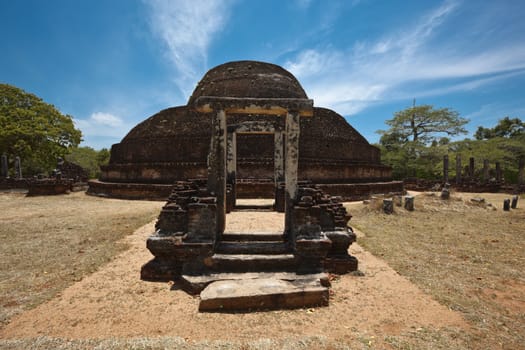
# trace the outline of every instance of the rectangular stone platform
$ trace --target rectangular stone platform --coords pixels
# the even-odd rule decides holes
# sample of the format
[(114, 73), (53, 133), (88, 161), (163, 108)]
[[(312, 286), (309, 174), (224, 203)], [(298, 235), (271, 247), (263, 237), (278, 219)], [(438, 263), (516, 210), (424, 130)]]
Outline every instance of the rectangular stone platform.
[(328, 288), (321, 285), (320, 281), (304, 280), (288, 281), (272, 278), (258, 278), (256, 279), (230, 280), (213, 282), (202, 291), (200, 295), (201, 300), (199, 306), (199, 311), (224, 311), (247, 310), (256, 310), (321, 306), (328, 306), (329, 294)]

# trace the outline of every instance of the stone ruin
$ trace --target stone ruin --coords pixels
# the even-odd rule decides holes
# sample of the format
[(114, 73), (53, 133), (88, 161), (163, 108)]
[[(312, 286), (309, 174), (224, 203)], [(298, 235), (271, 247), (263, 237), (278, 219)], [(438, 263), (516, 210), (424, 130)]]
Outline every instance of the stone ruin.
[[(347, 224), (351, 217), (341, 203), (341, 198), (328, 195), (318, 185), (300, 182), (298, 178), (301, 124), (314, 116), (313, 101), (299, 97), (282, 98), (278, 97), (259, 98), (207, 96), (203, 95), (191, 100), (193, 109), (210, 116), (212, 133), (207, 160), (207, 178), (177, 182), (159, 216), (154, 234), (147, 239), (147, 247), (155, 257), (141, 268), (141, 279), (153, 281), (177, 280), (188, 293), (200, 294), (200, 311), (287, 308), (327, 305), (329, 300), (327, 272), (346, 273), (357, 269), (357, 259), (348, 254), (348, 247), (356, 238)], [(280, 194), (275, 204), (284, 208), (285, 232), (250, 234), (243, 232), (225, 233), (225, 220), (228, 209), (234, 207), (235, 196), (231, 195), (235, 181), (235, 132), (273, 134), (274, 152), (275, 192)]]
[[(186, 105), (165, 109), (138, 124), (119, 143), (112, 145), (109, 164), (101, 167), (100, 179), (90, 181), (88, 193), (108, 197), (132, 199), (167, 199), (175, 182), (207, 177), (207, 161), (212, 133), (212, 118), (207, 110), (193, 108), (198, 99), (207, 96), (226, 98), (277, 98), (308, 99), (307, 95), (295, 77), (283, 68), (269, 63), (250, 61), (239, 61), (222, 64), (208, 71), (198, 84)], [(332, 110), (313, 106), (309, 117), (299, 125), (298, 181), (309, 181), (330, 195), (341, 196), (345, 200), (367, 199), (373, 193), (403, 193), (403, 182), (392, 180), (392, 167), (381, 164), (379, 148), (373, 146), (340, 115)], [(235, 176), (235, 183), (229, 180), (234, 198), (276, 198), (281, 196), (274, 184), (281, 182), (278, 164), (279, 150), (275, 149), (276, 139), (282, 138), (283, 130), (273, 124), (272, 117), (254, 110), (250, 116), (233, 112), (228, 114), (228, 125), (231, 150), (227, 159)]]
[(49, 176), (41, 175), (28, 178), (24, 178), (22, 174), (22, 162), (19, 156), (15, 157), (14, 166), (14, 172), (15, 176), (13, 178), (9, 176), (8, 157), (4, 153), (1, 157), (0, 171), (0, 189), (7, 190), (19, 189), (28, 190), (27, 195), (30, 196), (64, 194), (73, 191), (81, 191), (87, 189), (88, 174), (86, 170), (74, 163), (66, 161), (59, 157), (57, 161), (57, 166)]
[(410, 190), (421, 191), (434, 190), (438, 191), (443, 189), (443, 187), (450, 187), (457, 191), (464, 192), (478, 193), (489, 192), (495, 193), (499, 192), (520, 193), (525, 192), (525, 175), (525, 159), (519, 159), (518, 170), (518, 183), (514, 185), (506, 184), (500, 162), (495, 162), (494, 168), (490, 168), (490, 162), (486, 159), (483, 160), (483, 166), (480, 170), (475, 168), (475, 157), (470, 157), (467, 165), (463, 167), (461, 156), (458, 154), (455, 161), (455, 178), (449, 178), (449, 158), (447, 154), (443, 158), (443, 179), (430, 180), (413, 178), (404, 179), (405, 189)]

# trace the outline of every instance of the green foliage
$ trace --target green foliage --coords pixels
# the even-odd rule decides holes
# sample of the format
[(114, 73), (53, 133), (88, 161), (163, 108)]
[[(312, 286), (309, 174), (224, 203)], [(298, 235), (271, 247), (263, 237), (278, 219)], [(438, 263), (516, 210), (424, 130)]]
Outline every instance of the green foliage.
[[(466, 132), (463, 127), (467, 120), (459, 117), (457, 113), (447, 108), (435, 110), (430, 105), (414, 107), (395, 113), (394, 118), (386, 122), (391, 128), (386, 131), (378, 131), (382, 134), (380, 144), (383, 163), (393, 166), (393, 178), (398, 179), (405, 179), (409, 177), (414, 177), (428, 179), (437, 179), (443, 177), (443, 156), (448, 155), (452, 165), (455, 160), (456, 155), (460, 155), (464, 166), (468, 165), (468, 160), (472, 157), (476, 159), (476, 169), (479, 174), (486, 158), (493, 166), (498, 161), (503, 170), (506, 183), (516, 183), (518, 176), (518, 166), (520, 158), (525, 158), (525, 123), (518, 118), (512, 118), (506, 117), (500, 120), (496, 126), (492, 128), (479, 127), (475, 135), (476, 140), (465, 139), (461, 141), (451, 142), (448, 137), (437, 136), (444, 133), (450, 136)], [(449, 173), (450, 178), (455, 176), (455, 166), (450, 166)]]
[(90, 147), (77, 147), (72, 149), (71, 148), (71, 153), (67, 155), (65, 159), (71, 162), (78, 164), (89, 172), (89, 178), (98, 178), (100, 174), (100, 165), (108, 164), (110, 155), (109, 151), (105, 148), (98, 151)]
[(447, 108), (434, 109), (432, 105), (423, 105), (411, 107), (395, 113), (393, 118), (385, 122), (391, 129), (378, 131), (381, 135), (379, 147), (382, 151), (383, 162), (393, 167), (393, 178), (398, 179), (404, 179), (408, 177), (429, 178), (437, 178), (442, 171), (440, 167), (444, 155), (448, 153), (449, 138), (441, 135), (452, 136), (467, 132), (463, 127), (469, 120), (461, 118), (457, 112)]
[(496, 137), (485, 140), (472, 140), (468, 139), (456, 142), (452, 144), (450, 150), (454, 154), (460, 154), (463, 161), (465, 164), (471, 156), (477, 159), (476, 168), (479, 172), (482, 167), (482, 162), (485, 158), (492, 164), (499, 162), (504, 172), (505, 181), (509, 183), (516, 183), (518, 178), (518, 166), (520, 158), (525, 158), (525, 133), (510, 138), (502, 137)]
[(62, 114), (53, 106), (44, 102), (41, 98), (10, 85), (0, 83), (0, 153), (6, 153), (12, 163), (16, 156), (21, 157), (24, 176), (47, 172), (56, 167), (57, 157), (64, 157), (70, 149), (77, 146), (81, 140), (81, 132), (75, 128), (71, 116)]
[(493, 128), (486, 128), (479, 126), (474, 136), (477, 140), (490, 139), (499, 137), (510, 138), (525, 134), (525, 122), (522, 122), (520, 118), (515, 118), (511, 119), (508, 116), (504, 118), (499, 120), (497, 125)]
[(418, 142), (424, 144), (430, 143), (438, 139), (438, 134), (445, 134), (449, 136), (454, 136), (468, 132), (462, 127), (469, 121), (459, 116), (458, 112), (448, 108), (435, 109), (430, 105), (421, 105), (408, 108), (404, 110), (396, 112), (393, 118), (385, 122), (391, 129), (377, 131), (389, 141), (392, 136), (404, 143), (409, 142)]

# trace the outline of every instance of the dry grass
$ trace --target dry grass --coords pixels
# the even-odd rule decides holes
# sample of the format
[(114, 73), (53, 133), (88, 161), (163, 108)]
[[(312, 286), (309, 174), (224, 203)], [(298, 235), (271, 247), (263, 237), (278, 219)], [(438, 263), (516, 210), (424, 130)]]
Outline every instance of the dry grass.
[[(523, 196), (517, 209), (506, 213), (501, 209), (502, 199), (510, 196), (492, 194), (461, 196), (453, 194), (449, 201), (440, 200), (439, 195), (422, 194), (416, 197), (414, 213), (398, 207), (393, 215), (386, 215), (376, 209), (353, 206), (349, 211), (354, 215), (351, 224), (366, 234), (358, 242), (371, 252), (385, 259), (396, 271), (405, 276), (444, 305), (461, 312), (472, 326), (471, 331), (463, 334), (456, 333), (440, 334), (430, 331), (407, 335), (409, 340), (391, 339), (390, 343), (394, 348), (409, 349), (431, 344), (436, 348), (452, 347), (503, 349), (525, 349), (525, 213)], [(495, 206), (470, 202), (470, 197), (484, 197)]]
[(113, 200), (87, 196), (83, 193), (77, 192), (69, 195), (34, 197), (26, 197), (21, 193), (0, 193), (0, 242), (2, 261), (0, 268), (0, 326), (7, 323), (12, 316), (48, 300), (71, 284), (92, 272), (126, 247), (115, 242), (156, 217), (163, 203), (159, 202)]

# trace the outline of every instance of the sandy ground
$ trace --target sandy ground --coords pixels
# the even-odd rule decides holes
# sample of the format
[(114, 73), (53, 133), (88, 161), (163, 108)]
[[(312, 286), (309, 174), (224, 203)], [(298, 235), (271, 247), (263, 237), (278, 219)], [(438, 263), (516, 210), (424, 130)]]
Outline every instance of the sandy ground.
[[(68, 288), (52, 300), (13, 318), (9, 325), (0, 331), (0, 338), (16, 338), (42, 336), (77, 339), (92, 338), (178, 336), (190, 341), (215, 340), (250, 341), (261, 338), (280, 339), (301, 336), (322, 336), (341, 341), (352, 339), (367, 334), (394, 335), (424, 327), (438, 328), (445, 327), (468, 328), (461, 315), (442, 306), (388, 266), (385, 262), (365, 251), (355, 243), (351, 247), (351, 253), (359, 259), (359, 267), (365, 276), (344, 275), (332, 282), (330, 306), (311, 309), (268, 311), (249, 313), (198, 313), (198, 297), (191, 296), (179, 289), (176, 283), (156, 283), (140, 281), (139, 276), (141, 265), (153, 258), (145, 246), (146, 238), (153, 232), (154, 226), (153, 222), (144, 226), (125, 239), (131, 245), (130, 249), (120, 254), (98, 271)], [(227, 230), (232, 231), (271, 231), (282, 230), (283, 214), (271, 212), (235, 212), (227, 216)]]

